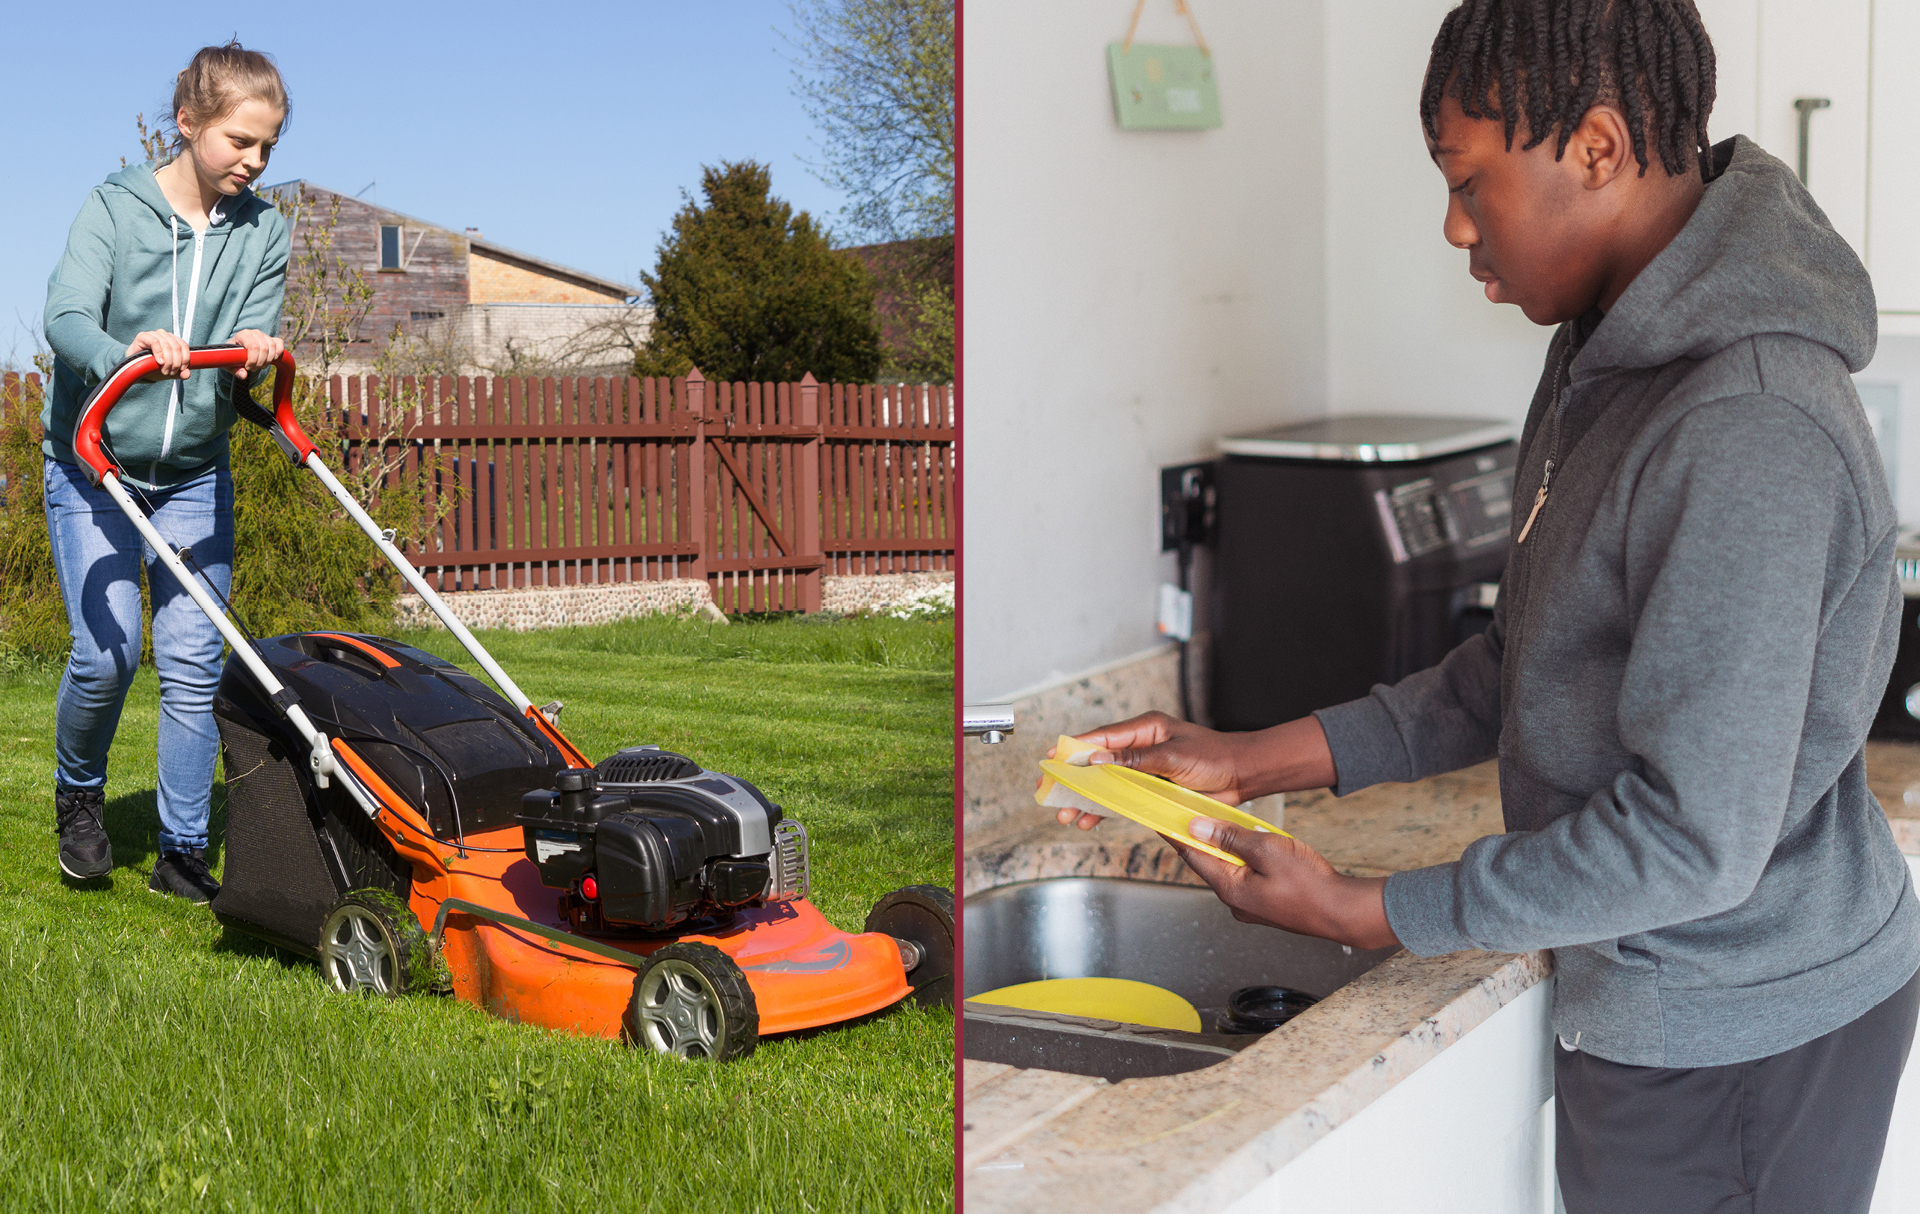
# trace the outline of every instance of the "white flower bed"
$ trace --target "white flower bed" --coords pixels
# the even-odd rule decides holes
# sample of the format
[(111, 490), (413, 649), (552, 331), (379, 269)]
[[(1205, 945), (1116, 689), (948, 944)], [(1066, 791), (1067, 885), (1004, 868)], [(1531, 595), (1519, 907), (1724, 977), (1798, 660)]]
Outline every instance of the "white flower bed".
[(952, 616), (955, 611), (954, 582), (949, 581), (919, 589), (887, 605), (877, 613), (890, 618), (905, 620), (924, 617), (937, 618)]

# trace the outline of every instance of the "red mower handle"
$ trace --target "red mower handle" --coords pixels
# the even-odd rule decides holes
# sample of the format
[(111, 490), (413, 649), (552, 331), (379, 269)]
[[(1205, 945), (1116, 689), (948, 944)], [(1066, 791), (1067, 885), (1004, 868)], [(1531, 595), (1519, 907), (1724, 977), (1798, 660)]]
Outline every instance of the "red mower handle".
[[(72, 446), (92, 484), (98, 485), (108, 471), (124, 475), (106, 452), (101, 435), (106, 416), (132, 385), (160, 368), (154, 354), (144, 352), (125, 360), (100, 382), (84, 403), (75, 430)], [(277, 372), (274, 383), (274, 410), (272, 415), (255, 405), (245, 392), (235, 392), (236, 413), (268, 430), (293, 463), (302, 464), (315, 447), (297, 424), (292, 405), (295, 361), (290, 351), (272, 363)], [(247, 363), (247, 351), (239, 344), (191, 348), (187, 365), (191, 370), (240, 368)]]

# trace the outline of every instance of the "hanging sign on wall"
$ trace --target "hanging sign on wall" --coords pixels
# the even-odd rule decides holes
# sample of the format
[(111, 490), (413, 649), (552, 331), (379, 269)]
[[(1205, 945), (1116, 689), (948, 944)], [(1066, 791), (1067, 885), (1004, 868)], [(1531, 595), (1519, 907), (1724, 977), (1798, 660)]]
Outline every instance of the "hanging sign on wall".
[(1196, 40), (1193, 46), (1135, 44), (1133, 36), (1146, 0), (1138, 0), (1125, 42), (1108, 44), (1107, 56), (1116, 114), (1122, 130), (1210, 129), (1222, 126), (1214, 60), (1186, 1), (1175, 0), (1176, 11), (1186, 18)]

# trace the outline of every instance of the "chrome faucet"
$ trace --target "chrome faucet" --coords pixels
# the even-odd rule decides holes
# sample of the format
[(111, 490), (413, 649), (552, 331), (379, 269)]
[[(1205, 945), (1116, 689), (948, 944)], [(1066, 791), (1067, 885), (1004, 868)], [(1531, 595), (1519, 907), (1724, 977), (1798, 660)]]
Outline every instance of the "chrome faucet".
[(1015, 719), (1012, 705), (1002, 703), (963, 706), (962, 731), (964, 737), (978, 737), (986, 744), (998, 744), (1015, 731)]

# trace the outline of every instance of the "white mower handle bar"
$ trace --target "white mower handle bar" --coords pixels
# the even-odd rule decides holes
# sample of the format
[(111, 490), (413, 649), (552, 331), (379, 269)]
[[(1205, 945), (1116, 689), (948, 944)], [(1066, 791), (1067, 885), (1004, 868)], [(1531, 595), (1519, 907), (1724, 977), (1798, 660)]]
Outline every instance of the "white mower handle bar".
[[(102, 440), (105, 417), (132, 385), (158, 369), (158, 360), (147, 352), (124, 361), (99, 384), (83, 405), (72, 445), (90, 479), (108, 493), (243, 662), (272, 701), (307, 742), (316, 783), (324, 788), (335, 775), (370, 817), (377, 813), (378, 803), (351, 772), (337, 762), (330, 743), (205, 588), (189, 574), (180, 555), (161, 536), (123, 487), (121, 471), (110, 457)], [(275, 361), (274, 410), (270, 415), (241, 393), (235, 393), (236, 413), (268, 430), (291, 461), (313, 472), (359, 526), (523, 714), (536, 711), (525, 696), (321, 460), (314, 445), (299, 426), (292, 407), (295, 361), (289, 352)], [(190, 349), (189, 370), (244, 366), (247, 353), (242, 346), (232, 345)]]
[(401, 551), (348, 492), (315, 451), (309, 451), (302, 462), (327, 488), (369, 538), (522, 714), (534, 711), (530, 700), (504, 671), (405, 557)]
[(254, 649), (250, 640), (237, 628), (200, 582), (189, 574), (180, 555), (161, 536), (146, 515), (137, 507), (121, 483), (117, 470), (110, 467), (102, 474), (99, 485), (113, 498), (183, 588), (222, 635), (235, 654), (240, 657), (270, 699), (306, 741), (309, 749), (309, 765), (318, 786), (326, 787), (332, 777), (341, 775), (343, 786), (371, 817), (378, 806), (354, 776), (336, 762), (330, 743)]

